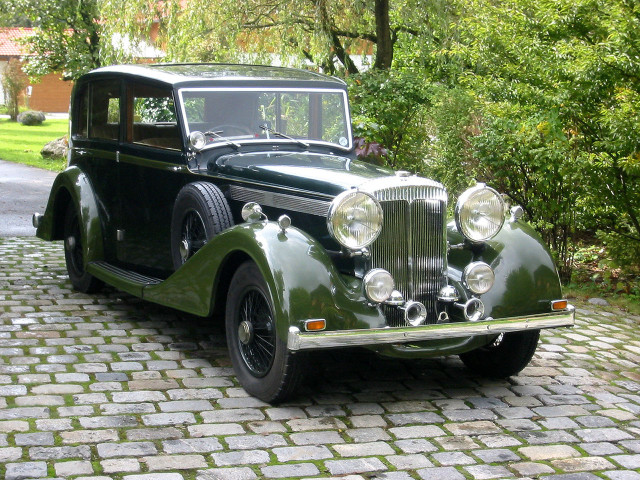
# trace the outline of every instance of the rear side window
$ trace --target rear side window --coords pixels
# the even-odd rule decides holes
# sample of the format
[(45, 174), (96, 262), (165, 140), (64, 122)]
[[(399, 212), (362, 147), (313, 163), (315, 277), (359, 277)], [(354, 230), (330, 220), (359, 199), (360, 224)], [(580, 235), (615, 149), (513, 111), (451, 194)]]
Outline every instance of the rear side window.
[(118, 140), (121, 115), (120, 114), (120, 82), (116, 80), (95, 81), (91, 86), (89, 98), (88, 121), (89, 137), (103, 139)]
[(127, 93), (128, 98), (127, 133), (127, 141), (134, 143), (160, 148), (175, 149), (181, 149), (181, 138), (176, 119), (176, 114), (172, 92), (170, 89), (161, 88), (139, 84), (128, 86)]

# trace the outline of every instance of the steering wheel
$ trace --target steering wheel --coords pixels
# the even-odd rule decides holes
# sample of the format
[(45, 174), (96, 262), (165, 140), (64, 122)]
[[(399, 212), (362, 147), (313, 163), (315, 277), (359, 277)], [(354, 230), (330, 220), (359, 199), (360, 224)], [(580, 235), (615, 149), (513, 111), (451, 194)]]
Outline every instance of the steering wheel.
[(217, 133), (222, 136), (247, 135), (253, 135), (254, 132), (248, 127), (239, 125), (229, 124), (222, 124), (218, 125), (208, 130)]

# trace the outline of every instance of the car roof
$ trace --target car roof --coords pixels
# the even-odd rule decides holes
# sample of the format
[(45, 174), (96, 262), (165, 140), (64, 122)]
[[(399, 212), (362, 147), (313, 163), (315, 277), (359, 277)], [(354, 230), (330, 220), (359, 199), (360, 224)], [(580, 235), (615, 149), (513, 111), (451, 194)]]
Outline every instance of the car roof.
[(131, 78), (148, 79), (175, 87), (236, 86), (264, 86), (268, 84), (293, 87), (297, 86), (301, 87), (345, 88), (345, 82), (339, 79), (311, 71), (295, 68), (255, 65), (196, 63), (169, 63), (165, 64), (135, 65), (118, 65), (99, 68), (84, 75), (82, 79), (101, 77), (125, 76)]

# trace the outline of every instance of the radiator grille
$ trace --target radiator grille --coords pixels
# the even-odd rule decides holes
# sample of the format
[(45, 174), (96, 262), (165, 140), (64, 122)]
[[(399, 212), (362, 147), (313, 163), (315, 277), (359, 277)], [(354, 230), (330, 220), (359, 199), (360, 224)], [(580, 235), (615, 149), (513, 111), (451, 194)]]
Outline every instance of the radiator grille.
[[(403, 186), (370, 192), (379, 199), (384, 215), (384, 225), (380, 236), (370, 247), (372, 268), (384, 268), (391, 273), (396, 283), (396, 289), (400, 291), (406, 300), (421, 301), (428, 311), (427, 323), (437, 323), (436, 298), (441, 288), (446, 285), (446, 240), (445, 233), (446, 211), (446, 193), (442, 187)], [(389, 326), (406, 326), (402, 311), (394, 307), (383, 306)]]

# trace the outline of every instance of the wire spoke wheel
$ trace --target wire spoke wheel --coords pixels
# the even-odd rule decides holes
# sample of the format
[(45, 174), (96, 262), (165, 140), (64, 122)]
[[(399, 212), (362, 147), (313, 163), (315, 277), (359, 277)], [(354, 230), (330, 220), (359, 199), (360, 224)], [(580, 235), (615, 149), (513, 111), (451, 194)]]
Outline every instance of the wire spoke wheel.
[(238, 326), (238, 345), (243, 361), (254, 376), (261, 377), (267, 374), (273, 364), (276, 348), (276, 340), (274, 320), (268, 302), (258, 289), (251, 289), (245, 293), (239, 305)]
[(87, 272), (85, 264), (85, 253), (83, 245), (83, 232), (79, 215), (74, 204), (69, 204), (65, 215), (63, 236), (64, 240), (64, 251), (65, 261), (70, 280), (74, 289), (85, 293), (96, 292), (101, 288), (102, 282)]
[(180, 252), (182, 263), (186, 262), (193, 255), (207, 242), (207, 237), (205, 225), (199, 213), (195, 210), (190, 210), (185, 216), (183, 223), (181, 235), (181, 247)]
[(65, 236), (65, 247), (69, 256), (70, 265), (78, 276), (84, 275), (84, 268), (83, 249), (81, 241), (81, 233), (78, 218), (74, 211), (71, 217), (69, 228), (69, 230)]
[(303, 376), (306, 356), (302, 353), (294, 354), (287, 349), (286, 338), (281, 338), (278, 334), (277, 324), (279, 317), (267, 284), (258, 266), (252, 260), (247, 260), (238, 267), (230, 282), (225, 310), (225, 322), (227, 342), (231, 361), (239, 383), (250, 394), (266, 402), (273, 403), (281, 402), (293, 394), (300, 383)]

